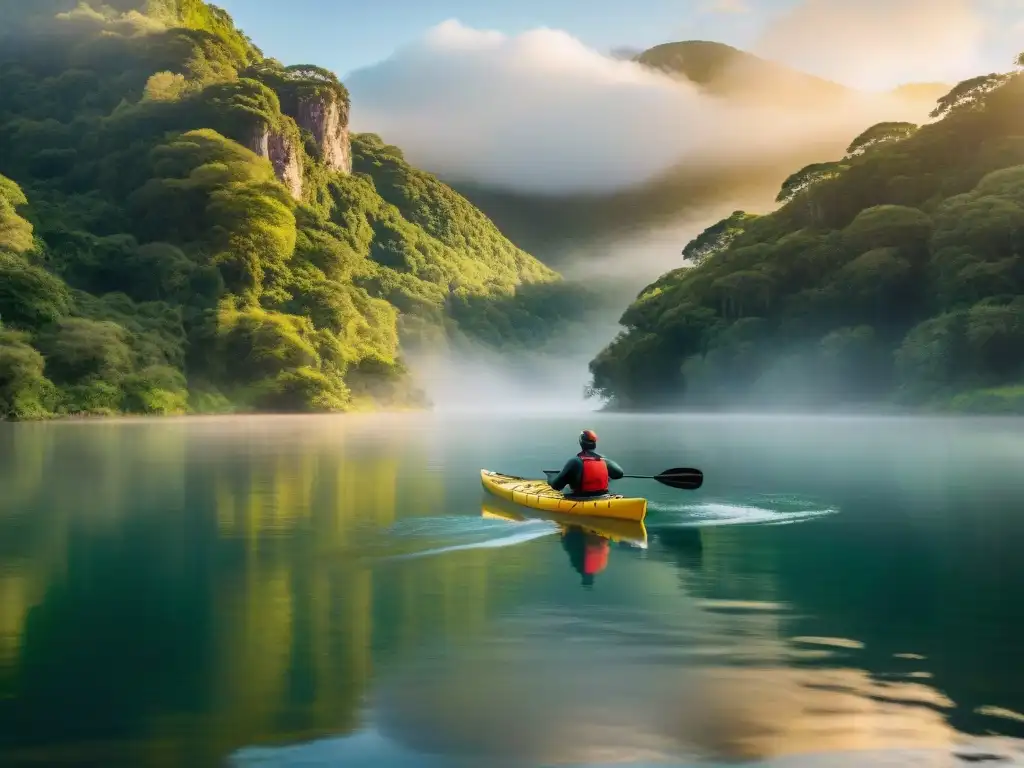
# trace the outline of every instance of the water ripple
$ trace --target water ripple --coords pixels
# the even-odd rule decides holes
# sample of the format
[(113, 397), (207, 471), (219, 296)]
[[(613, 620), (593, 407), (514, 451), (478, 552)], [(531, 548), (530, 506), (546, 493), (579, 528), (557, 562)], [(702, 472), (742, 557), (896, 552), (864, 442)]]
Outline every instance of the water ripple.
[(376, 558), (380, 561), (403, 560), (433, 556), (474, 549), (491, 549), (513, 546), (556, 533), (559, 526), (547, 521), (527, 521), (516, 526), (516, 531), (510, 534), (508, 522), (475, 517), (451, 515), (447, 516), (415, 518), (398, 521), (386, 531), (390, 545), (400, 545), (404, 542), (411, 542), (414, 549)]
[(837, 513), (839, 509), (828, 506), (819, 506), (809, 501), (786, 496), (760, 498), (755, 501), (742, 502), (709, 500), (698, 503), (670, 504), (651, 502), (648, 507), (657, 517), (657, 525), (661, 527), (706, 527), (732, 525), (785, 525), (803, 522)]

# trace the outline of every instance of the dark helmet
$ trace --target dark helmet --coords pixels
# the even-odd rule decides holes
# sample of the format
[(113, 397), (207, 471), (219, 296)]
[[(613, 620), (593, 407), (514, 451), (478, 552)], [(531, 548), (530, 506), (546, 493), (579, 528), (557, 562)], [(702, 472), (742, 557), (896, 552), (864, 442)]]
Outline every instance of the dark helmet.
[(579, 443), (582, 448), (589, 450), (596, 448), (598, 438), (595, 432), (589, 429), (581, 432), (579, 439)]

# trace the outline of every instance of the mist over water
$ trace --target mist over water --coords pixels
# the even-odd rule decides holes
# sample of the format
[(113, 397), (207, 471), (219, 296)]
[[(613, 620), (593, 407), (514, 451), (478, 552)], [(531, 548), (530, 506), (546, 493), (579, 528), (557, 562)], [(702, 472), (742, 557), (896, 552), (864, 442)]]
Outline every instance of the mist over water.
[[(732, 204), (702, 207), (681, 213), (674, 222), (637, 232), (625, 233), (606, 242), (593, 241), (566, 248), (559, 255), (560, 270), (567, 280), (585, 283), (597, 282), (608, 297), (613, 297), (615, 307), (610, 306), (609, 311), (622, 310), (641, 290), (666, 272), (682, 266), (686, 263), (681, 252), (685, 245), (708, 226), (730, 214), (735, 209)], [(764, 195), (760, 200), (763, 209), (770, 205), (770, 196)]]
[(408, 362), (419, 384), (439, 412), (530, 412), (545, 413), (593, 411), (601, 407), (601, 401), (584, 396), (591, 379), (588, 364), (620, 332), (619, 318), (641, 290), (666, 272), (685, 264), (680, 250), (694, 236), (727, 213), (722, 207), (689, 214), (678, 222), (641, 233), (632, 233), (607, 242), (582, 243), (557, 253), (561, 272), (569, 285), (578, 284), (599, 294), (599, 303), (584, 321), (553, 329), (555, 335), (540, 349), (498, 353), (479, 344), (471, 349), (441, 350), (411, 355)]
[[(508, 413), (525, 412), (537, 413), (584, 412), (596, 410), (598, 403), (585, 397), (584, 392), (589, 379), (587, 364), (593, 356), (584, 349), (561, 356), (525, 352), (500, 355), (481, 346), (475, 353), (444, 351), (410, 357), (409, 364), (418, 386), (425, 391), (435, 410), (440, 413)], [(566, 336), (563, 340), (567, 347), (578, 341)]]

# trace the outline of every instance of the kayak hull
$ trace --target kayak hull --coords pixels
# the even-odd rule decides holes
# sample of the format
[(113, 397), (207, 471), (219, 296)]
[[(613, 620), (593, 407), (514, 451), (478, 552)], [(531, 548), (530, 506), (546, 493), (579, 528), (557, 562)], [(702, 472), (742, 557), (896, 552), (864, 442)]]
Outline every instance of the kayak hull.
[(522, 523), (530, 521), (545, 521), (554, 523), (560, 527), (563, 532), (571, 528), (578, 528), (587, 533), (594, 534), (615, 543), (625, 543), (645, 550), (648, 546), (648, 536), (644, 522), (611, 518), (601, 518), (528, 509), (498, 499), (484, 500), (481, 506), (481, 516), (486, 519), (499, 519), (512, 523)]
[(646, 518), (647, 500), (642, 498), (629, 498), (613, 495), (591, 499), (577, 499), (569, 498), (550, 487), (546, 481), (526, 479), (481, 469), (481, 481), (485, 490), (495, 496), (532, 509), (569, 515), (641, 522)]

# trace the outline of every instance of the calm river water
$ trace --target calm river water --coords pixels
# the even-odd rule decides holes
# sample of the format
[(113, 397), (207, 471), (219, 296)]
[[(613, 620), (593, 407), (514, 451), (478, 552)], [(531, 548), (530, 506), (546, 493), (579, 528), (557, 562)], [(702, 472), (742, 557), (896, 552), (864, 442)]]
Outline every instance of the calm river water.
[[(0, 425), (0, 766), (449, 766), (768, 763), (775, 765), (957, 764), (956, 753), (1021, 760), (1024, 718), (1024, 421), (615, 415), (581, 417), (440, 415), (248, 418)], [(584, 426), (598, 431), (601, 449), (631, 472), (647, 474), (678, 465), (702, 468), (707, 482), (699, 492), (674, 491), (645, 480), (623, 480), (615, 489), (651, 499), (646, 530), (583, 531), (523, 516), (482, 494), (479, 468), (531, 476), (565, 461)]]

